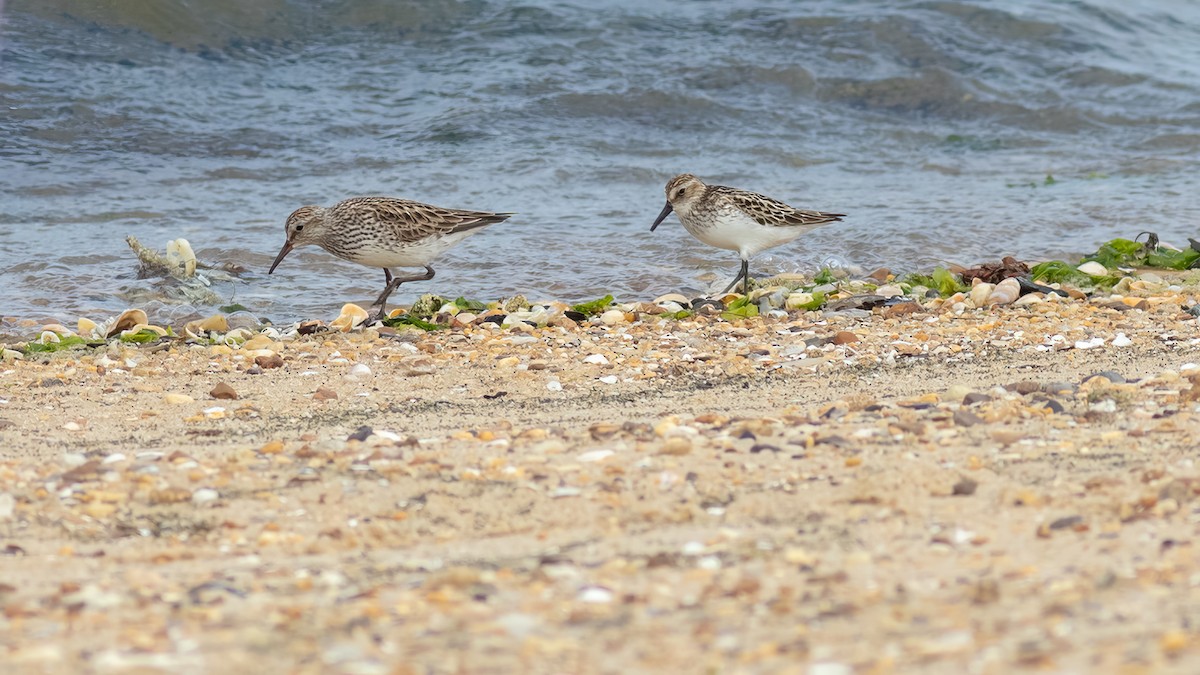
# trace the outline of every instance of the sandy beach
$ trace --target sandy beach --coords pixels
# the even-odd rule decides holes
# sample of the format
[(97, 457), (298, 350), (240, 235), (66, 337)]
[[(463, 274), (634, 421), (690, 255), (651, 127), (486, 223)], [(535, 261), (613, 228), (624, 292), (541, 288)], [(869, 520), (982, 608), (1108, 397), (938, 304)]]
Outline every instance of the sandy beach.
[[(814, 673), (1196, 672), (1197, 667), (1200, 477), (1194, 463), (1200, 376), (1194, 285), (1183, 278), (1137, 293), (1030, 301), (982, 308), (911, 302), (844, 311), (788, 311), (742, 319), (700, 313), (676, 320), (625, 306), (623, 319), (554, 320), (543, 326), (480, 323), (427, 333), (413, 328), (282, 333), (231, 346), (168, 341), (7, 356), (0, 375), (0, 659), (5, 672), (637, 673), (642, 672)], [(40, 326), (9, 319), (8, 328), (37, 336)]]

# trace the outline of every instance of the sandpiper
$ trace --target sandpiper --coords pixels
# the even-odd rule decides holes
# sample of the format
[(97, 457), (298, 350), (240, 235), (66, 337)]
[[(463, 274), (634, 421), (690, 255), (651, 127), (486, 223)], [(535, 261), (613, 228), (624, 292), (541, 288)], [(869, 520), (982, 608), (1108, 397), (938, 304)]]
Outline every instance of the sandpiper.
[(706, 244), (739, 252), (742, 269), (723, 293), (733, 289), (739, 280), (743, 280), (743, 293), (749, 293), (748, 263), (751, 256), (763, 250), (783, 244), (820, 225), (841, 220), (844, 214), (797, 209), (777, 200), (753, 192), (717, 185), (707, 185), (694, 175), (685, 173), (672, 178), (665, 187), (667, 203), (651, 227), (652, 232), (674, 210), (687, 231)]
[[(372, 305), (380, 308), (372, 320), (380, 320), (386, 316), (386, 299), (401, 283), (433, 279), (435, 272), (430, 265), (439, 255), (464, 238), (486, 226), (504, 221), (514, 214), (450, 209), (390, 197), (352, 197), (327, 208), (313, 205), (303, 206), (292, 213), (286, 223), (286, 241), (267, 273), (272, 273), (288, 253), (298, 246), (317, 245), (339, 258), (367, 266), (384, 268), (386, 287)], [(391, 267), (425, 267), (423, 274), (393, 278)]]

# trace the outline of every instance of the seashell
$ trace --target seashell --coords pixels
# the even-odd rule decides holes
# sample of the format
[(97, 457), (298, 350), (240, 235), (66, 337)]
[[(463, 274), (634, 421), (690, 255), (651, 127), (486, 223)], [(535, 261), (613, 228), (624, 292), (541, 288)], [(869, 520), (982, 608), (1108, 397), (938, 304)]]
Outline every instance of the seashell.
[(610, 326), (626, 322), (627, 318), (625, 312), (618, 309), (612, 309), (606, 311), (600, 315), (599, 320), (604, 324)]
[(476, 314), (468, 311), (458, 312), (453, 318), (452, 325), (458, 327), (462, 327), (471, 324), (478, 318)]
[(407, 313), (405, 309), (400, 307), (397, 307), (390, 311), (387, 315), (388, 318), (396, 318), (402, 316)]
[(1089, 261), (1078, 266), (1077, 270), (1091, 276), (1107, 276), (1109, 273), (1108, 269), (1103, 265), (1094, 261)]
[(131, 328), (121, 332), (121, 336), (133, 335), (145, 330), (149, 330), (156, 333), (160, 336), (164, 336), (168, 335), (168, 331), (161, 327), (144, 323), (139, 323)]
[(813, 301), (813, 296), (811, 293), (799, 292), (788, 295), (785, 301), (785, 307), (789, 310), (795, 310), (807, 305)]
[(93, 335), (97, 328), (97, 324), (93, 321), (89, 319), (80, 317), (77, 322), (77, 333), (80, 335), (84, 335), (88, 336)]
[(447, 314), (451, 316), (455, 315), (462, 309), (453, 303), (444, 303), (435, 314)]
[(1014, 302), (1014, 306), (1024, 306), (1043, 303), (1047, 301), (1041, 293), (1034, 292), (1020, 297)]
[(222, 343), (230, 347), (236, 347), (253, 337), (253, 333), (249, 330), (245, 328), (240, 328), (227, 332), (222, 339)]
[(166, 255), (168, 261), (180, 270), (183, 276), (189, 277), (194, 276), (196, 268), (196, 257), (190, 244), (186, 239), (180, 238), (167, 242)]
[(213, 332), (225, 332), (229, 330), (228, 321), (226, 316), (222, 314), (215, 314), (204, 319), (198, 322), (198, 326), (201, 330)]
[(653, 303), (657, 305), (662, 305), (666, 303), (676, 303), (682, 308), (686, 308), (690, 307), (690, 303), (689, 299), (682, 295), (677, 293), (669, 293), (654, 299)]
[(331, 324), (331, 328), (345, 332), (347, 332), (358, 326), (367, 320), (369, 316), (368, 311), (353, 303), (348, 303), (343, 306), (339, 315)]
[(969, 292), (969, 297), (973, 305), (978, 308), (984, 307), (995, 287), (993, 284), (981, 282), (974, 285)]
[(43, 330), (40, 335), (39, 340), (42, 344), (60, 343), (62, 341), (56, 332), (49, 330)]
[(893, 284), (888, 284), (877, 287), (875, 291), (875, 294), (886, 298), (900, 296), (904, 294), (902, 289), (899, 285)]
[(47, 324), (42, 327), (42, 331), (50, 331), (62, 336), (68, 336), (73, 335), (73, 332), (69, 329), (62, 325), (57, 323), (50, 323), (52, 324)]
[(739, 293), (730, 292), (721, 295), (715, 298), (717, 300), (727, 307), (730, 303), (745, 296)]
[(243, 349), (250, 350), (267, 349), (271, 348), (273, 344), (273, 340), (269, 337), (263, 334), (259, 334), (246, 340), (241, 346)]
[(1001, 305), (1013, 303), (1020, 295), (1020, 285), (1017, 279), (1009, 277), (1005, 279), (996, 285), (987, 299), (987, 305)]
[(148, 320), (147, 313), (140, 309), (129, 309), (122, 313), (108, 330), (105, 335), (107, 339), (128, 330), (133, 327), (142, 324), (146, 324)]

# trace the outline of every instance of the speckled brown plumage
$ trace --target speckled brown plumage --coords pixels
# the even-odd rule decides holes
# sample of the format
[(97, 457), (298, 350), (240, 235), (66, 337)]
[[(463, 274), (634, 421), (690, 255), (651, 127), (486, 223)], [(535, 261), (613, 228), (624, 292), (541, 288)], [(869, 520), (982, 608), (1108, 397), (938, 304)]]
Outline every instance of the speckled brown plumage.
[[(384, 316), (386, 299), (397, 286), (408, 281), (432, 279), (435, 274), (431, 264), (436, 257), (465, 237), (485, 227), (508, 219), (513, 214), (443, 208), (408, 200), (386, 197), (354, 197), (342, 201), (331, 207), (304, 206), (291, 213), (285, 225), (287, 240), (270, 268), (271, 274), (291, 250), (299, 246), (317, 245), (339, 258), (384, 270), (386, 287), (374, 304), (380, 307), (377, 317)], [(391, 267), (425, 267), (425, 274), (392, 278)]]
[(725, 292), (733, 288), (739, 280), (744, 280), (743, 293), (749, 290), (748, 259), (759, 251), (783, 244), (818, 226), (841, 220), (845, 215), (797, 208), (761, 194), (723, 186), (706, 184), (692, 174), (681, 174), (670, 180), (665, 187), (667, 203), (651, 227), (652, 232), (673, 210), (688, 232), (703, 242), (716, 247), (738, 251), (742, 260), (741, 270)]

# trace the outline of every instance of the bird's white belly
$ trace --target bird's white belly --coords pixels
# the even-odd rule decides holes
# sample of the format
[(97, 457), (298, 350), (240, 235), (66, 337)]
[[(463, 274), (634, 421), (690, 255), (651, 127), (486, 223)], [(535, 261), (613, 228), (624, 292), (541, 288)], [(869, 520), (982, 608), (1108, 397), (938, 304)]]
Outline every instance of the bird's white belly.
[(697, 238), (710, 246), (737, 251), (745, 259), (763, 250), (784, 244), (796, 238), (803, 233), (804, 228), (794, 227), (765, 226), (738, 211), (723, 213), (706, 226), (686, 228)]
[(384, 245), (380, 242), (363, 242), (354, 252), (353, 262), (369, 266), (385, 268), (398, 267), (422, 267), (428, 265), (443, 253), (476, 230), (454, 233), (439, 237), (430, 237), (413, 243)]

